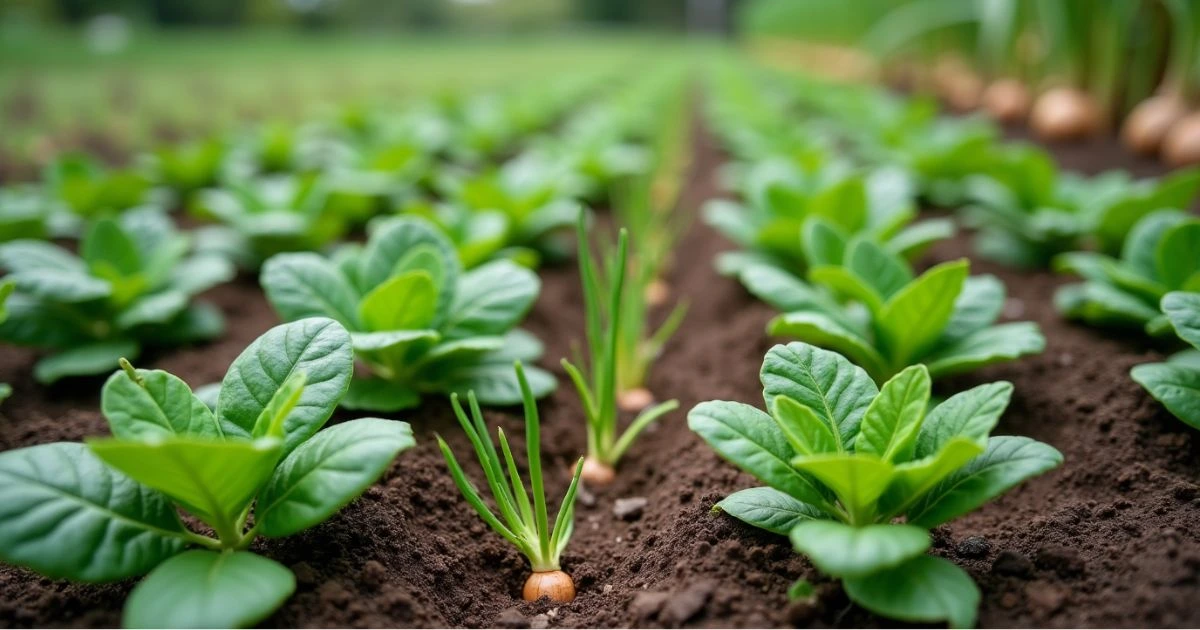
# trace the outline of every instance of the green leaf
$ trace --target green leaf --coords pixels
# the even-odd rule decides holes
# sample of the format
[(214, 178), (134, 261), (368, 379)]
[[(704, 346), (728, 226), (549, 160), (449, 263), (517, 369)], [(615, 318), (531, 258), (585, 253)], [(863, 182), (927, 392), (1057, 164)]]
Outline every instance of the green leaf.
[(821, 507), (827, 504), (819, 489), (806, 477), (794, 469), (789, 463), (795, 454), (781, 430), (766, 413), (745, 404), (726, 401), (707, 401), (699, 404), (688, 413), (688, 426), (715, 450), (722, 457), (771, 487), (805, 503)]
[(415, 407), (420, 404), (420, 394), (402, 384), (382, 379), (370, 379), (356, 378), (351, 381), (350, 388), (341, 402), (343, 408), (353, 410), (365, 410), (379, 412), (393, 412)]
[(936, 453), (921, 459), (897, 465), (894, 480), (879, 503), (882, 514), (897, 515), (948, 476), (961, 468), (971, 460), (985, 451), (986, 441), (955, 436)]
[(1192, 427), (1200, 428), (1200, 370), (1193, 367), (1168, 363), (1149, 363), (1135, 366), (1131, 371), (1132, 378), (1149, 392), (1154, 398), (1160, 402), (1175, 416)]
[(808, 456), (798, 456), (792, 459), (792, 466), (815, 477), (834, 492), (843, 506), (850, 512), (852, 518), (870, 519), (873, 506), (894, 478), (894, 469), (892, 465), (871, 455), (847, 453)]
[(974, 626), (981, 595), (977, 587), (967, 573), (949, 561), (934, 556), (922, 555), (896, 567), (861, 577), (844, 580), (843, 586), (851, 600), (875, 614), (901, 621), (919, 623), (946, 621), (954, 628), (969, 628)]
[[(1151, 280), (1160, 280), (1156, 253), (1165, 233), (1175, 226), (1187, 221), (1187, 214), (1176, 210), (1154, 212), (1137, 223), (1130, 232), (1123, 245), (1121, 255), (1122, 262), (1138, 275)], [(1107, 257), (1099, 256), (1100, 261), (1112, 261)]]
[(114, 436), (121, 439), (132, 440), (177, 435), (205, 437), (217, 439), (223, 438), (223, 432), (214, 415), (182, 379), (161, 370), (135, 370), (130, 366), (113, 374), (103, 386), (100, 406)]
[(384, 331), (425, 329), (433, 322), (438, 294), (437, 289), (430, 275), (423, 271), (411, 271), (393, 277), (380, 284), (363, 298), (358, 307), (358, 318), (365, 329), (372, 331)]
[(107, 464), (143, 484), (167, 494), (215, 528), (230, 526), (270, 475), (281, 455), (280, 440), (269, 438), (248, 442), (213, 441), (189, 437), (166, 437), (150, 442), (137, 442), (114, 439), (91, 439), (86, 442), (93, 453)]
[(117, 367), (120, 358), (134, 359), (141, 352), (136, 342), (123, 340), (108, 342), (98, 342), (78, 346), (52, 354), (38, 361), (34, 368), (35, 380), (44, 385), (49, 385), (63, 378), (75, 376), (86, 376), (104, 373)]
[(299, 447), (281, 462), (259, 495), (256, 510), (256, 523), (262, 535), (270, 537), (287, 536), (322, 522), (358, 496), (381, 476), (398, 454), (414, 445), (412, 431), (407, 423), (373, 418), (365, 418), (339, 424), (318, 433)]
[(17, 240), (0, 245), (0, 266), (13, 274), (33, 270), (41, 270), (86, 275), (87, 269), (83, 261), (66, 250), (48, 242), (35, 240)]
[(852, 364), (839, 354), (801, 343), (774, 346), (768, 351), (760, 372), (760, 379), (764, 387), (764, 398), (770, 406), (777, 396), (784, 396), (812, 409), (828, 424), (836, 427), (843, 445), (848, 448), (857, 434), (860, 421), (878, 390), (874, 383), (864, 370)]
[(229, 281), (236, 277), (236, 267), (227, 259), (219, 256), (202, 254), (187, 258), (171, 269), (170, 275), (169, 286), (188, 296), (194, 296), (211, 288)]
[(860, 176), (850, 176), (820, 191), (808, 200), (807, 208), (810, 215), (823, 218), (838, 226), (848, 233), (857, 233), (865, 226), (867, 217), (867, 200), (864, 179)]
[(395, 275), (418, 270), (427, 272), (438, 290), (434, 322), (443, 321), (452, 303), (461, 267), (452, 244), (438, 229), (427, 221), (416, 217), (396, 217), (388, 220), (372, 234), (359, 260), (359, 279), (363, 288), (374, 288)]
[(247, 347), (232, 364), (223, 380), (216, 414), (227, 436), (249, 438), (260, 415), (277, 390), (293, 373), (303, 372), (308, 380), (295, 409), (284, 423), (285, 434), (283, 451), (284, 456), (317, 431), (328, 419), (348, 389), (353, 370), (353, 353), (348, 332), (334, 320), (322, 318), (309, 318), (271, 328)]
[(1181, 224), (1166, 231), (1156, 250), (1156, 267), (1159, 278), (1163, 284), (1172, 289), (1184, 288), (1189, 279), (1200, 270), (1200, 219)]
[(190, 550), (163, 563), (134, 588), (126, 602), (122, 622), (126, 628), (242, 628), (254, 626), (265, 619), (288, 599), (295, 590), (295, 577), (288, 568), (274, 561), (246, 551), (220, 551)]
[(842, 266), (845, 255), (846, 238), (836, 226), (818, 217), (814, 217), (805, 222), (802, 232), (802, 244), (809, 267), (827, 265)]
[(51, 269), (26, 269), (11, 273), (6, 279), (14, 282), (20, 292), (42, 299), (72, 304), (104, 299), (113, 294), (113, 287), (108, 281), (81, 273), (59, 271)]
[(950, 375), (963, 373), (988, 365), (1016, 359), (1023, 356), (1041, 353), (1045, 347), (1045, 339), (1035, 322), (1014, 322), (986, 328), (937, 350), (923, 359), (933, 379), (937, 380)]
[(1096, 326), (1142, 326), (1159, 315), (1159, 311), (1137, 295), (1132, 295), (1106, 283), (1088, 281), (1082, 284), (1068, 285), (1059, 288), (1054, 299), (1056, 307), (1068, 318), (1079, 319)]
[(161, 292), (143, 296), (137, 299), (118, 315), (115, 321), (118, 328), (122, 330), (128, 330), (141, 326), (167, 323), (187, 308), (188, 304), (188, 296), (181, 292), (173, 290), (167, 290)]
[(842, 452), (843, 447), (835, 426), (831, 426), (827, 420), (819, 416), (811, 409), (785, 396), (779, 396), (774, 399), (772, 406), (772, 416), (797, 454), (808, 455)]
[(277, 255), (267, 260), (262, 269), (260, 281), (273, 307), (283, 320), (292, 321), (315, 316), (329, 317), (349, 328), (358, 328), (358, 295), (346, 278), (328, 261), (315, 253), (289, 253)]
[(878, 313), (882, 310), (884, 298), (877, 289), (847, 267), (826, 265), (810, 268), (808, 275), (809, 279), (814, 283), (828, 288), (843, 298), (855, 300), (862, 303), (872, 313)]
[(830, 297), (788, 272), (777, 267), (760, 263), (748, 265), (739, 272), (738, 276), (740, 281), (751, 294), (783, 312), (802, 311), (815, 311), (825, 313), (837, 313), (841, 309)]
[(285, 436), (284, 423), (296, 406), (306, 384), (307, 378), (304, 373), (298, 371), (293, 373), (282, 383), (269, 400), (257, 419), (251, 431), (251, 438), (259, 438), (268, 437), (281, 439)]
[(1024, 480), (1051, 470), (1062, 463), (1062, 454), (1052, 447), (1026, 437), (1001, 436), (989, 438), (985, 452), (945, 479), (927, 493), (907, 511), (908, 522), (923, 527), (932, 528), (969, 512), (1000, 495)]
[(1161, 307), (1179, 338), (1200, 350), (1200, 293), (1192, 292), (1173, 292), (1165, 295), (1161, 302)]
[(888, 300), (878, 320), (880, 333), (893, 366), (906, 365), (930, 349), (940, 338), (954, 311), (954, 305), (967, 277), (969, 264), (965, 259), (937, 265), (906, 286)]
[(846, 256), (846, 266), (859, 278), (874, 288), (882, 300), (888, 300), (913, 280), (912, 272), (901, 258), (888, 252), (872, 241), (859, 238), (850, 243)]
[(106, 582), (141, 575), (185, 547), (184, 528), (166, 497), (105, 466), (81, 444), (60, 442), (0, 452), (0, 559), (7, 563), (25, 566), (50, 577), (92, 582)]
[(108, 268), (115, 272), (121, 277), (133, 276), (143, 271), (143, 263), (136, 244), (114, 219), (105, 218), (95, 221), (80, 243), (80, 255), (92, 271)]
[(911, 457), (918, 432), (921, 428), (930, 397), (931, 381), (928, 371), (922, 364), (908, 367), (884, 384), (865, 412), (854, 446), (855, 452), (874, 455), (888, 462), (906, 461)]
[[(510, 362), (479, 362), (456, 366), (438, 375), (437, 390), (446, 394), (457, 393), (461, 396), (466, 396), (468, 392), (474, 391), (479, 403), (485, 405), (518, 405), (522, 400), (520, 387)], [(539, 399), (548, 395), (557, 387), (557, 381), (552, 374), (535, 366), (526, 366), (524, 370), (534, 397)]]
[(520, 321), (532, 306), (540, 290), (540, 281), (534, 272), (508, 261), (494, 261), (462, 275), (449, 316), (442, 328), (446, 340), (462, 339), (469, 337), (502, 335)]
[(954, 221), (949, 220), (933, 219), (915, 223), (905, 228), (887, 241), (885, 246), (888, 251), (909, 261), (915, 260), (927, 251), (930, 246), (939, 241), (953, 237), (955, 233)]
[(930, 535), (923, 529), (909, 525), (893, 524), (876, 524), (857, 527), (831, 520), (808, 520), (797, 524), (790, 532), (790, 538), (795, 549), (807, 556), (820, 571), (833, 577), (846, 578), (866, 576), (901, 564), (925, 553), (931, 543)]
[(438, 331), (425, 329), (423, 330), (398, 330), (366, 333), (356, 332), (350, 335), (352, 348), (356, 351), (365, 352), (386, 351), (393, 354), (402, 355), (407, 354), (406, 349), (413, 346), (420, 345), (432, 347), (440, 338)]
[(962, 290), (955, 302), (953, 312), (946, 326), (939, 342), (944, 344), (959, 340), (992, 325), (1001, 314), (1005, 300), (1005, 287), (999, 279), (991, 275), (968, 276)]
[(954, 438), (962, 437), (982, 443), (987, 438), (1009, 404), (1014, 385), (1007, 382), (995, 382), (978, 386), (957, 394), (944, 401), (929, 412), (917, 438), (915, 457), (922, 458), (936, 454)]
[(787, 535), (797, 524), (812, 519), (828, 518), (826, 514), (817, 508), (780, 491), (770, 487), (757, 487), (737, 491), (714, 505), (713, 510), (724, 512), (750, 525), (781, 535)]

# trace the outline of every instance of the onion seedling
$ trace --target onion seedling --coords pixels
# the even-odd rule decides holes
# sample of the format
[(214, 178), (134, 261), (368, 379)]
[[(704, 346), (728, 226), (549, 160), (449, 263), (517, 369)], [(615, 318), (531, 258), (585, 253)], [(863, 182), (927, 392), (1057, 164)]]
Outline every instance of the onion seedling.
[(584, 411), (587, 429), (588, 452), (583, 467), (583, 481), (595, 485), (606, 485), (615, 478), (615, 468), (620, 459), (642, 431), (663, 415), (679, 407), (675, 399), (644, 408), (623, 432), (618, 435), (618, 366), (620, 359), (621, 340), (626, 327), (632, 324), (626, 320), (626, 310), (623, 304), (626, 297), (628, 234), (625, 229), (620, 230), (614, 256), (609, 256), (605, 270), (593, 257), (587, 234), (587, 217), (581, 212), (577, 223), (579, 267), (584, 296), (588, 366), (582, 369), (564, 358), (561, 363), (577, 389)]
[(1161, 307), (1176, 335), (1192, 347), (1174, 354), (1166, 362), (1137, 365), (1131, 371), (1131, 376), (1178, 418), (1194, 428), (1200, 429), (1200, 291), (1184, 292), (1170, 292), (1162, 298)]
[(497, 429), (503, 458), (503, 462), (489, 435), (474, 392), (467, 392), (470, 417), (464, 410), (456, 393), (450, 397), (457, 418), (473, 447), (500, 515), (498, 519), (465, 475), (447, 443), (438, 435), (438, 442), (455, 483), (469, 504), (494, 531), (514, 545), (529, 561), (532, 572), (521, 591), (526, 602), (546, 597), (555, 602), (569, 602), (575, 598), (575, 586), (571, 577), (561, 569), (560, 557), (573, 532), (574, 502), (583, 465), (582, 457), (576, 465), (572, 479), (550, 528), (543, 478), (540, 443), (540, 421), (534, 397), (521, 364), (518, 360), (513, 366), (521, 390), (524, 409), (530, 489), (527, 493), (503, 429)]

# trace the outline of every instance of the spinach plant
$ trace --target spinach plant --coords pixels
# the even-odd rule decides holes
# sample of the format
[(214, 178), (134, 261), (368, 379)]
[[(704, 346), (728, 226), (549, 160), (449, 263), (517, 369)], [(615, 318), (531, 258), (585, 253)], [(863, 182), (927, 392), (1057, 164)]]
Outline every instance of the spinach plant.
[(119, 357), (135, 358), (144, 345), (173, 346), (214, 338), (223, 331), (224, 323), (220, 311), (208, 304), (191, 302), (194, 296), (233, 277), (234, 267), (220, 257), (191, 253), (191, 240), (176, 230), (168, 217), (156, 211), (145, 209), (125, 213), (119, 217), (99, 219), (89, 227), (80, 244), (78, 255), (44, 241), (19, 240), (0, 245), (0, 265), (17, 287), (9, 302), (9, 318), (0, 325), (0, 340), (52, 351), (38, 362), (33, 373), (40, 382), (49, 384), (63, 377), (103, 373), (116, 368)]
[(56, 201), (37, 185), (17, 185), (0, 188), (0, 243), (21, 239), (44, 239), (50, 237), (77, 236), (81, 221), (80, 217), (72, 213), (60, 202)]
[(850, 600), (878, 614), (907, 622), (930, 623), (944, 620), (959, 628), (973, 625), (980, 595), (967, 573), (944, 559), (926, 554), (931, 542), (928, 530), (973, 510), (1025, 480), (1060, 465), (1063, 456), (1054, 448), (1023, 436), (989, 436), (1009, 402), (1012, 386), (1004, 382), (985, 384), (959, 393), (929, 410), (931, 378), (925, 365), (908, 366), (878, 388), (868, 373), (839, 354), (802, 343), (775, 346), (767, 353), (761, 371), (766, 412), (741, 402), (711, 401), (698, 404), (688, 415), (689, 426), (721, 456), (766, 484), (731, 494), (713, 507), (756, 527), (784, 535), (825, 574), (841, 579)]
[(151, 204), (155, 201), (151, 180), (135, 169), (107, 169), (94, 159), (82, 154), (69, 154), (59, 158), (48, 167), (44, 180), (49, 195), (65, 204), (72, 213), (88, 219), (117, 214), (134, 207)]
[(893, 170), (883, 169), (866, 174), (846, 170), (835, 165), (824, 165), (809, 172), (797, 167), (791, 161), (775, 159), (759, 162), (747, 173), (741, 187), (746, 206), (725, 200), (712, 200), (703, 211), (706, 221), (741, 247), (741, 251), (723, 254), (717, 261), (718, 270), (727, 274), (737, 274), (749, 264), (767, 264), (800, 275), (808, 268), (813, 252), (809, 252), (801, 236), (813, 220), (821, 220), (843, 240), (856, 236), (871, 238), (896, 254), (912, 260), (934, 242), (954, 234), (952, 224), (945, 220), (931, 220), (909, 225), (916, 215), (912, 202), (912, 193), (903, 175)]
[(540, 422), (534, 396), (521, 364), (518, 360), (515, 364), (515, 375), (521, 391), (524, 408), (528, 470), (532, 489), (527, 492), (502, 429), (497, 430), (503, 457), (503, 462), (489, 436), (474, 392), (467, 392), (471, 418), (464, 412), (456, 394), (452, 394), (451, 401), (456, 416), (474, 449), (501, 517), (495, 515), (466, 476), (446, 442), (438, 435), (439, 445), (457, 487), (477, 514), (497, 533), (515, 546), (530, 562), (532, 572), (523, 588), (523, 599), (534, 602), (543, 596), (557, 602), (572, 601), (575, 595), (574, 583), (570, 576), (561, 570), (560, 557), (573, 532), (574, 502), (583, 463), (582, 458), (577, 464), (570, 484), (551, 527), (548, 515), (543, 478), (540, 445)]
[[(134, 589), (126, 602), (123, 621), (127, 627), (246, 627), (265, 619), (293, 593), (296, 580), (285, 566), (247, 550), (258, 536), (274, 538), (291, 535), (327, 520), (379, 478), (399, 452), (414, 445), (407, 423), (370, 418), (347, 421), (320, 432), (350, 383), (354, 358), (348, 332), (333, 320), (314, 318), (274, 327), (254, 342), (233, 362), (222, 384), (215, 413), (202, 403), (182, 380), (164, 371), (136, 369), (126, 361), (104, 386), (101, 405), (113, 437), (88, 439), (85, 444), (60, 442), (0, 452), (0, 558), (51, 577), (88, 582), (110, 582), (148, 574)], [(192, 530), (179, 518), (178, 509), (194, 517), (215, 535)]]
[(769, 334), (792, 337), (840, 352), (864, 368), (879, 384), (913, 363), (925, 364), (934, 380), (1043, 351), (1046, 342), (1035, 322), (995, 324), (1005, 302), (1005, 287), (991, 275), (968, 277), (969, 263), (965, 259), (939, 264), (916, 278), (904, 260), (868, 239), (853, 239), (849, 243), (821, 234), (818, 223), (806, 235), (813, 251), (822, 252), (808, 274), (813, 286), (769, 266), (752, 266), (742, 271), (741, 279), (753, 294), (785, 312), (768, 323)]
[[(521, 402), (521, 391), (510, 370), (512, 360), (532, 361), (542, 356), (542, 343), (524, 331), (513, 328), (530, 309), (539, 292), (541, 283), (533, 272), (508, 261), (495, 261), (464, 273), (450, 241), (433, 226), (417, 217), (396, 217), (376, 227), (365, 247), (344, 248), (334, 260), (312, 253), (281, 254), (266, 261), (260, 280), (273, 307), (285, 321), (320, 315), (333, 318), (349, 329), (357, 356), (369, 369), (372, 377), (355, 379), (342, 405), (352, 409), (395, 410), (417, 406), (421, 393), (464, 393), (472, 389), (483, 404), (506, 405)], [(551, 373), (532, 367), (527, 372), (535, 395), (541, 397), (554, 390), (556, 383)]]
[(1177, 291), (1166, 294), (1161, 301), (1162, 310), (1176, 334), (1193, 348), (1173, 354), (1166, 362), (1137, 365), (1131, 371), (1131, 376), (1167, 408), (1173, 415), (1193, 427), (1200, 429), (1200, 292), (1187, 292)]
[[(593, 257), (587, 234), (587, 216), (581, 213), (577, 225), (579, 266), (584, 295), (587, 357), (589, 362), (583, 369), (563, 358), (562, 365), (574, 384), (584, 409), (587, 432), (588, 451), (583, 468), (583, 477), (586, 482), (596, 485), (605, 485), (614, 479), (616, 465), (641, 432), (662, 416), (679, 406), (675, 399), (644, 408), (624, 431), (618, 434), (618, 367), (624, 327), (637, 324), (626, 321), (627, 310), (622, 306), (627, 276), (627, 232), (623, 228), (619, 234), (615, 254), (609, 257), (604, 269)], [(583, 357), (577, 357), (577, 363), (584, 366)]]
[(1131, 230), (1118, 259), (1095, 252), (1075, 252), (1062, 255), (1054, 262), (1059, 271), (1076, 273), (1085, 279), (1083, 283), (1064, 286), (1055, 294), (1055, 303), (1064, 316), (1098, 326), (1138, 328), (1153, 336), (1171, 335), (1171, 326), (1166, 316), (1158, 308), (1160, 300), (1170, 291), (1200, 291), (1200, 220), (1180, 211), (1166, 210), (1149, 214)]

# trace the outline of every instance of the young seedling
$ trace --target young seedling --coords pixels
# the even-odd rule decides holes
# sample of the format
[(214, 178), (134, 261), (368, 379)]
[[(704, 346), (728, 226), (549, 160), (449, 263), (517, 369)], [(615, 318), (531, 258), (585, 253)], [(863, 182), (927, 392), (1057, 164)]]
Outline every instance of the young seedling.
[(824, 573), (841, 579), (851, 600), (878, 614), (907, 622), (928, 623), (945, 620), (958, 628), (972, 625), (981, 596), (967, 573), (946, 560), (926, 554), (931, 542), (928, 530), (971, 511), (1027, 479), (1059, 466), (1063, 458), (1055, 448), (1022, 436), (988, 437), (1008, 404), (1013, 385), (1003, 382), (985, 384), (955, 395), (929, 410), (931, 377), (925, 365), (908, 366), (878, 388), (868, 373), (839, 354), (801, 343), (774, 346), (766, 355), (761, 371), (766, 412), (741, 402), (713, 401), (698, 404), (688, 415), (689, 427), (723, 457), (767, 485), (739, 491), (717, 503), (713, 511), (723, 511), (751, 525), (784, 535)]
[[(544, 352), (540, 341), (515, 326), (531, 308), (541, 288), (535, 273), (504, 259), (464, 272), (450, 241), (433, 226), (417, 217), (399, 217), (380, 224), (373, 231), (365, 247), (345, 249), (333, 260), (309, 252), (277, 255), (265, 263), (260, 280), (272, 305), (284, 321), (313, 316), (332, 317), (350, 330), (356, 356), (370, 369), (371, 377), (356, 378), (342, 404), (348, 408), (393, 411), (418, 405), (422, 393), (475, 393), (481, 403), (491, 405), (518, 404), (523, 397), (510, 369), (512, 360), (534, 361)], [(535, 396), (544, 397), (557, 386), (551, 373), (532, 367), (527, 370)]]
[(846, 243), (811, 229), (805, 234), (811, 250), (829, 252), (828, 262), (812, 267), (809, 277), (817, 288), (772, 268), (758, 265), (742, 271), (743, 281), (754, 295), (787, 312), (768, 323), (769, 334), (793, 337), (843, 353), (865, 369), (880, 384), (913, 363), (925, 364), (934, 380), (1043, 351), (1046, 342), (1035, 322), (995, 324), (1005, 301), (1004, 285), (992, 275), (968, 277), (969, 263), (965, 259), (939, 264), (916, 278), (903, 259), (864, 238)]
[[(622, 304), (626, 296), (625, 285), (627, 269), (628, 234), (623, 228), (619, 234), (615, 253), (603, 273), (593, 256), (587, 235), (587, 217), (581, 212), (577, 224), (579, 266), (584, 295), (588, 367), (582, 369), (564, 358), (562, 364), (575, 386), (584, 409), (589, 449), (583, 468), (583, 481), (595, 485), (606, 485), (615, 478), (615, 468), (620, 459), (641, 432), (662, 416), (678, 407), (677, 400), (671, 400), (643, 409), (626, 429), (618, 436), (618, 386), (617, 375), (621, 337), (625, 326), (631, 325), (624, 318), (626, 312)], [(581, 357), (577, 362), (584, 365)]]
[(494, 514), (465, 475), (447, 443), (438, 435), (438, 442), (455, 483), (469, 504), (494, 531), (514, 545), (529, 560), (532, 572), (521, 590), (525, 601), (535, 601), (545, 596), (555, 602), (569, 602), (576, 596), (573, 579), (561, 570), (560, 557), (572, 534), (574, 501), (583, 465), (582, 457), (575, 467), (572, 479), (551, 527), (545, 497), (540, 446), (540, 422), (535, 399), (521, 364), (518, 360), (514, 368), (524, 407), (529, 478), (531, 486), (527, 492), (502, 429), (497, 429), (503, 461), (490, 438), (474, 393), (467, 392), (470, 416), (463, 410), (456, 393), (451, 396), (452, 405), (459, 422), (471, 443), (487, 480), (487, 484), (501, 517)]
[(1193, 348), (1173, 354), (1166, 362), (1137, 365), (1131, 371), (1131, 376), (1178, 418), (1192, 427), (1200, 429), (1200, 292), (1177, 292), (1165, 295), (1161, 302), (1162, 310), (1177, 336)]
[(1170, 291), (1200, 291), (1200, 258), (1196, 254), (1200, 249), (1200, 220), (1180, 211), (1166, 210), (1151, 214), (1137, 223), (1126, 240), (1119, 259), (1093, 252), (1076, 252), (1060, 256), (1055, 262), (1056, 270), (1076, 273), (1086, 279), (1083, 283), (1064, 286), (1055, 294), (1055, 303), (1064, 316), (1098, 326), (1138, 328), (1153, 336), (1170, 335), (1172, 327), (1168, 319), (1158, 308), (1160, 300)]
[(60, 201), (74, 214), (89, 219), (116, 215), (132, 208), (153, 202), (151, 183), (147, 177), (134, 170), (123, 169), (109, 170), (93, 159), (83, 154), (70, 154), (58, 158), (47, 170), (45, 180), (48, 195)]
[[(233, 362), (222, 384), (215, 413), (199, 400), (182, 380), (164, 371), (136, 369), (126, 360), (103, 388), (101, 406), (114, 437), (89, 439), (85, 444), (61, 442), (0, 452), (0, 559), (52, 577), (88, 582), (109, 582), (149, 574), (135, 587), (125, 605), (124, 624), (128, 627), (247, 627), (264, 620), (293, 593), (296, 581), (286, 566), (246, 550), (259, 535), (271, 538), (291, 535), (323, 522), (362, 493), (386, 470), (398, 453), (414, 445), (407, 423), (371, 418), (347, 421), (320, 432), (349, 385), (354, 362), (349, 333), (332, 319), (314, 318), (274, 327), (253, 343)], [(216, 535), (193, 531), (180, 519), (177, 510), (191, 514)]]
[(212, 255), (190, 254), (191, 240), (176, 230), (168, 217), (149, 208), (95, 221), (81, 240), (78, 256), (64, 249), (43, 241), (19, 240), (0, 245), (0, 268), (7, 269), (16, 288), (8, 303), (9, 318), (0, 325), (0, 340), (53, 351), (37, 363), (33, 372), (38, 381), (47, 385), (64, 377), (104, 373), (117, 367), (119, 357), (135, 358), (144, 345), (171, 346), (217, 337), (225, 326), (220, 312), (208, 304), (190, 302), (194, 296), (233, 277), (234, 267), (224, 259)]

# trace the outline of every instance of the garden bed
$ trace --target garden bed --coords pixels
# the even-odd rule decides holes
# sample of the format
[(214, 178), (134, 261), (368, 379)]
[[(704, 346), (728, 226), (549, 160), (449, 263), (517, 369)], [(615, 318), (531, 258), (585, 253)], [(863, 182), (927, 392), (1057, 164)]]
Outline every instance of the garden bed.
[[(850, 605), (837, 583), (820, 576), (784, 539), (710, 512), (713, 502), (753, 482), (703, 444), (686, 426), (685, 411), (703, 400), (721, 399), (760, 403), (758, 368), (772, 341), (762, 332), (773, 311), (712, 269), (712, 258), (730, 244), (697, 220), (678, 248), (671, 287), (691, 303), (688, 316), (649, 380), (653, 392), (678, 399), (681, 407), (632, 446), (612, 487), (581, 497), (564, 566), (576, 579), (579, 595), (572, 604), (522, 603), (519, 591), (527, 563), (478, 519), (454, 487), (432, 435), (441, 434), (457, 452), (471, 448), (444, 402), (431, 398), (419, 409), (396, 416), (412, 423), (419, 439), (363, 497), (321, 525), (287, 540), (261, 540), (254, 549), (289, 566), (297, 574), (297, 592), (265, 626), (392, 626), (852, 626), (893, 625)], [(934, 551), (966, 568), (982, 589), (981, 626), (1193, 626), (1200, 623), (1193, 600), (1200, 582), (1200, 440), (1127, 377), (1130, 366), (1162, 357), (1137, 336), (1125, 338), (1063, 321), (1052, 305), (1053, 289), (1068, 280), (1046, 272), (1024, 273), (978, 261), (972, 271), (1000, 276), (1009, 289), (1006, 317), (1037, 321), (1048, 340), (1046, 353), (954, 380), (942, 393), (993, 380), (1010, 380), (1017, 389), (996, 433), (1025, 435), (1052, 445), (1064, 453), (1064, 465), (934, 532)], [(547, 343), (546, 363), (560, 378), (560, 389), (541, 404), (550, 496), (560, 496), (570, 466), (584, 450), (583, 418), (578, 399), (555, 362), (568, 354), (584, 328), (579, 279), (570, 265), (543, 269), (541, 298), (525, 324)], [(15, 392), (0, 410), (0, 450), (105, 433), (97, 377), (41, 388), (30, 377), (33, 353), (8, 347), (0, 358), (0, 382), (12, 382)], [(134, 581), (96, 587), (49, 580), (23, 570), (0, 567), (0, 626), (118, 626), (123, 602)], [(238, 352), (277, 321), (254, 278), (242, 278), (207, 294), (228, 316), (228, 333), (212, 344), (142, 361), (177, 374), (194, 387), (219, 380)], [(718, 193), (713, 172), (723, 159), (710, 137), (699, 133), (691, 178), (684, 189), (683, 210), (690, 212)], [(1103, 142), (1061, 151), (1064, 166), (1092, 171), (1120, 167), (1144, 175), (1156, 170)], [(969, 239), (963, 235), (934, 247), (921, 266), (969, 254)], [(787, 586), (804, 576), (818, 587), (818, 604), (788, 603)], [(514, 413), (487, 411), (488, 421), (515, 430), (521, 421)], [(645, 506), (615, 510), (618, 499), (645, 498)]]

